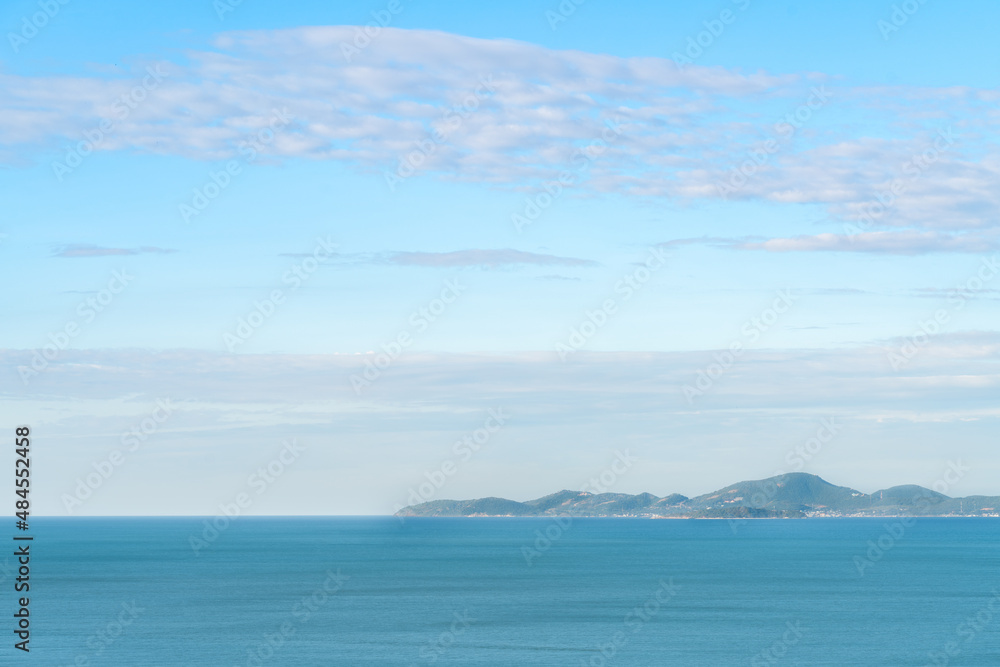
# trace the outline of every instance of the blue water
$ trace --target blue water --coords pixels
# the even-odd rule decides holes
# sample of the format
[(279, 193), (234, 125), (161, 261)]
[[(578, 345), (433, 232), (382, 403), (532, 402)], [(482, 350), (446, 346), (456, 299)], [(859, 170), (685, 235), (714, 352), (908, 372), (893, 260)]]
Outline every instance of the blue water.
[[(36, 519), (32, 553), (32, 654), (14, 655), (10, 612), (5, 614), (0, 664), (138, 666), (169, 665), (684, 665), (1000, 665), (1000, 521), (987, 519), (920, 519), (890, 544), (883, 519), (756, 520), (734, 526), (725, 521), (577, 519), (564, 529), (547, 519), (409, 519), (403, 524), (392, 518), (238, 518), (195, 556), (189, 537), (203, 533), (203, 519)], [(857, 561), (880, 536), (886, 549), (860, 575)], [(1, 573), (4, 609), (13, 609), (10, 577)], [(554, 538), (549, 544), (537, 537), (546, 530)]]

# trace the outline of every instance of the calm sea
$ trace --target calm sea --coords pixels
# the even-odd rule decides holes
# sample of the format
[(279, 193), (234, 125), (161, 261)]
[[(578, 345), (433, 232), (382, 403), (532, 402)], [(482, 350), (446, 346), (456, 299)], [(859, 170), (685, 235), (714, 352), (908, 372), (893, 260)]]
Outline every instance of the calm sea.
[[(727, 521), (580, 519), (561, 524), (548, 519), (284, 518), (241, 518), (213, 534), (201, 519), (35, 519), (31, 567), (31, 656), (13, 651), (12, 612), (5, 614), (0, 664), (129, 666), (176, 665), (248, 666), (271, 665), (676, 665), (680, 666), (771, 665), (1000, 665), (1000, 521), (987, 519), (921, 519), (906, 527), (896, 520), (842, 519)], [(0, 583), (5, 609), (13, 610), (10, 555)]]

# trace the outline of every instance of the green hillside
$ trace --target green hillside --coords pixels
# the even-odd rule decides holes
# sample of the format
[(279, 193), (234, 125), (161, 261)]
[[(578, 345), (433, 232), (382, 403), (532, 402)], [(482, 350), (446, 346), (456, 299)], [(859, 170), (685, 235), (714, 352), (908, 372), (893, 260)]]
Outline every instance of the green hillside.
[(676, 493), (661, 498), (648, 493), (635, 495), (564, 490), (538, 499), (521, 502), (492, 497), (473, 500), (436, 500), (408, 507), (397, 512), (397, 516), (541, 516), (617, 517), (760, 518), (793, 518), (809, 516), (980, 516), (1000, 513), (1000, 497), (980, 496), (953, 498), (917, 485), (902, 485), (866, 494), (847, 487), (833, 485), (818, 476), (806, 473), (791, 473), (760, 480), (743, 481), (691, 499)]

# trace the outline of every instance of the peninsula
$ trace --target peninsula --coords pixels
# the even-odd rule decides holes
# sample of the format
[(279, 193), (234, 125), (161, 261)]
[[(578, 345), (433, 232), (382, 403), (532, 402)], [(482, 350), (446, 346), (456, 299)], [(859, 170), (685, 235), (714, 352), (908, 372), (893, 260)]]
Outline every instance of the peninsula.
[(522, 502), (493, 497), (470, 500), (435, 500), (402, 508), (394, 515), (402, 517), (538, 517), (561, 516), (589, 517), (686, 518), (777, 518), (920, 516), (1000, 516), (1000, 496), (974, 496), (954, 498), (924, 487), (913, 485), (897, 486), (866, 494), (847, 487), (836, 486), (815, 475), (804, 473), (790, 473), (761, 480), (741, 482), (692, 499), (676, 493), (661, 498), (646, 492), (636, 495), (565, 490), (533, 500)]

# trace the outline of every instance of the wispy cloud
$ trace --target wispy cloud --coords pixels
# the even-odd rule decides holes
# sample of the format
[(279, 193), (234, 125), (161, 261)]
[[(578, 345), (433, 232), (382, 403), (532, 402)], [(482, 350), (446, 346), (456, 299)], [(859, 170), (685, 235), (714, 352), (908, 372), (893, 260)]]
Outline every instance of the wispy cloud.
[(142, 246), (138, 248), (114, 248), (83, 244), (70, 244), (58, 247), (52, 256), (67, 258), (81, 258), (128, 255), (134, 255), (147, 253), (164, 254), (178, 252), (174, 249), (168, 249), (149, 246)]
[(740, 248), (750, 243), (763, 241), (767, 238), (758, 236), (749, 236), (734, 238), (702, 236), (698, 237), (675, 239), (657, 244), (659, 247), (668, 248), (695, 245), (703, 245), (711, 247), (726, 249)]
[(996, 289), (983, 289), (965, 288), (960, 291), (956, 288), (915, 288), (910, 291), (914, 296), (925, 298), (931, 298), (940, 299), (944, 297), (960, 294), (963, 299), (977, 299), (1000, 300), (1000, 290)]
[[(679, 388), (710, 360), (712, 351), (660, 352), (581, 352), (578, 363), (562, 364), (554, 352), (528, 352), (509, 354), (443, 354), (414, 352), (393, 367), (394, 382), (381, 385), (378, 394), (360, 400), (353, 392), (347, 377), (365, 364), (365, 354), (313, 355), (236, 355), (190, 350), (150, 351), (123, 349), (119, 350), (69, 350), (52, 363), (52, 368), (38, 379), (37, 395), (112, 399), (150, 392), (150, 377), (156, 377), (155, 391), (225, 409), (244, 403), (272, 403), (295, 414), (306, 402), (344, 413), (379, 411), (422, 410), (431, 406), (462, 412), (472, 397), (481, 402), (518, 399), (522, 411), (552, 419), (578, 418), (581, 410), (611, 415), (691, 411)], [(753, 411), (848, 408), (858, 414), (885, 410), (997, 408), (992, 394), (971, 392), (963, 395), (933, 392), (931, 385), (915, 385), (913, 377), (937, 378), (938, 387), (970, 377), (994, 387), (1000, 384), (996, 361), (1000, 356), (1000, 334), (991, 331), (932, 335), (906, 373), (894, 372), (886, 358), (887, 347), (905, 339), (887, 339), (848, 349), (766, 349), (747, 351), (740, 361), (740, 373), (733, 373), (699, 409), (709, 411)], [(16, 376), (16, 366), (30, 363), (32, 350), (0, 350), (0, 364)], [(25, 398), (19, 384), (9, 384), (0, 394)], [(809, 383), (788, 380), (809, 376)]]
[(450, 252), (396, 252), (388, 254), (385, 259), (388, 263), (404, 266), (445, 267), (478, 267), (493, 268), (523, 266), (527, 265), (552, 266), (593, 267), (600, 264), (592, 260), (534, 253), (510, 249), (470, 249)]
[(708, 237), (680, 239), (664, 242), (661, 246), (674, 246), (700, 244), (723, 249), (750, 250), (773, 252), (845, 252), (911, 255), (944, 252), (973, 253), (985, 253), (1000, 250), (1000, 235), (992, 232), (974, 233), (952, 233), (932, 231), (905, 230), (901, 231), (876, 231), (851, 234), (827, 233), (765, 239), (749, 237), (731, 238)]
[(910, 231), (890, 231), (868, 232), (851, 235), (830, 233), (814, 235), (806, 235), (789, 238), (774, 238), (766, 241), (737, 244), (738, 248), (776, 252), (861, 252), (909, 255), (942, 252), (982, 253), (1000, 249), (1000, 244), (995, 234), (952, 234), (928, 231)]
[[(190, 454), (211, 451), (217, 465), (204, 467), (183, 511), (209, 514), (219, 501), (210, 491), (266, 461), (276, 443), (291, 435), (309, 443), (314, 484), (330, 491), (322, 501), (349, 504), (359, 494), (381, 494), (363, 510), (383, 513), (463, 429), (478, 427), (487, 408), (501, 408), (512, 419), (503, 446), (490, 451), (490, 463), (448, 489), (461, 497), (514, 494), (535, 497), (572, 483), (598, 467), (611, 448), (628, 446), (645, 462), (635, 484), (664, 494), (693, 485), (711, 489), (741, 478), (765, 476), (783, 464), (789, 447), (803, 442), (821, 416), (836, 416), (852, 435), (829, 453), (839, 481), (858, 487), (861, 471), (870, 470), (872, 489), (907, 465), (903, 481), (921, 480), (920, 469), (937, 469), (944, 433), (935, 424), (960, 424), (962, 436), (949, 452), (979, 461), (989, 493), (996, 493), (995, 434), (1000, 411), (996, 404), (1000, 339), (996, 333), (932, 336), (904, 373), (892, 371), (885, 355), (899, 340), (848, 349), (748, 350), (698, 407), (689, 406), (679, 391), (717, 352), (580, 353), (572, 363), (562, 363), (554, 352), (466, 355), (407, 352), (391, 367), (392, 377), (363, 398), (355, 395), (348, 381), (373, 355), (226, 354), (188, 350), (64, 350), (26, 391), (16, 379), (18, 366), (31, 364), (33, 350), (0, 350), (1, 398), (16, 405), (22, 418), (51, 434), (53, 461), (70, 461), (54, 473), (56, 487), (73, 488), (79, 473), (108, 452), (125, 425), (140, 423), (158, 399), (169, 398), (176, 411), (143, 455), (149, 464), (128, 473), (136, 488), (158, 488), (155, 484), (190, 472)], [(141, 514), (177, 513), (177, 499), (169, 494), (140, 494), (127, 503), (109, 488), (107, 514), (126, 506)], [(315, 497), (304, 494), (298, 513), (315, 511)], [(62, 513), (53, 493), (39, 511)]]
[(572, 277), (559, 275), (555, 274), (546, 274), (548, 275), (537, 276), (537, 279), (541, 280), (552, 281), (580, 281), (580, 278), (576, 277)]
[[(332, 160), (380, 174), (393, 173), (402, 159), (436, 136), (444, 136), (421, 155), (418, 172), (441, 178), (530, 189), (572, 167), (584, 148), (599, 142), (611, 123), (617, 133), (580, 177), (587, 191), (684, 200), (739, 200), (822, 205), (836, 221), (850, 222), (881, 201), (893, 200), (864, 232), (903, 231), (903, 236), (858, 235), (850, 245), (828, 235), (762, 241), (761, 249), (777, 251), (829, 250), (907, 254), (938, 251), (979, 252), (989, 240), (961, 234), (1000, 226), (1000, 160), (996, 156), (998, 118), (985, 91), (969, 88), (854, 88), (820, 73), (772, 75), (693, 65), (680, 69), (668, 58), (630, 58), (552, 49), (507, 39), (480, 39), (439, 32), (388, 28), (362, 52), (347, 60), (340, 46), (355, 38), (351, 25), (223, 33), (206, 49), (191, 52), (185, 62), (164, 64), (171, 75), (94, 150), (139, 150), (217, 161), (237, 155), (239, 142), (268, 123), (272, 108), (286, 109), (293, 122), (265, 148), (269, 158)], [(131, 79), (0, 75), (0, 159), (56, 147), (112, 117), (116, 99), (135, 84)], [(806, 102), (817, 84), (836, 92), (814, 123), (781, 139), (780, 149), (746, 165), (787, 114)], [(724, 196), (719, 187), (743, 166), (750, 174), (736, 191)], [(494, 92), (469, 97), (488, 80)], [(864, 105), (863, 121), (851, 112)], [(910, 230), (940, 234), (917, 237)], [(900, 100), (889, 108), (879, 100)]]
[[(804, 294), (829, 296), (830, 295), (836, 296), (841, 295), (850, 295), (873, 294), (873, 291), (855, 288), (848, 288), (803, 288), (799, 290)], [(855, 321), (848, 324), (857, 324)]]

